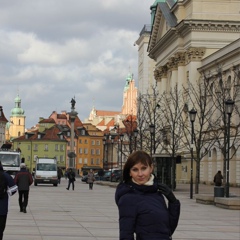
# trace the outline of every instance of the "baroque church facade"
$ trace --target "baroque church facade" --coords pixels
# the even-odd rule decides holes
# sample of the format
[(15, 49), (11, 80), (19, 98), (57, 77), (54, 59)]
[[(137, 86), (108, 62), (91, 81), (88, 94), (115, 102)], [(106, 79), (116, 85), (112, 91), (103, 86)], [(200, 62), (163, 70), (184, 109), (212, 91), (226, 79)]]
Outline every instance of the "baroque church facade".
[[(216, 84), (218, 74), (217, 69), (221, 68), (223, 85), (231, 82), (233, 87), (228, 92), (227, 97), (234, 98), (236, 109), (238, 109), (239, 103), (239, 97), (233, 95), (237, 86), (233, 84), (233, 80), (240, 77), (239, 71), (240, 61), (239, 57), (240, 45), (240, 23), (239, 16), (240, 8), (239, 1), (221, 0), (204, 1), (198, 0), (156, 0), (151, 7), (151, 32), (145, 25), (137, 41), (139, 56), (139, 72), (143, 82), (148, 82), (147, 75), (154, 74), (154, 81), (160, 94), (170, 92), (176, 85), (184, 94), (189, 88), (189, 83), (196, 89), (198, 81), (207, 73), (209, 74), (209, 79)], [(200, 165), (200, 181), (208, 184), (212, 184), (214, 174), (219, 170), (224, 171), (224, 158), (220, 148), (213, 146), (202, 159)], [(240, 186), (240, 159), (239, 140), (234, 143), (231, 137), (231, 149), (232, 157), (230, 161), (230, 184)], [(189, 182), (190, 176), (190, 160), (188, 151), (181, 152), (182, 158), (181, 166), (177, 170), (177, 181), (185, 182)], [(182, 95), (188, 109), (185, 117), (187, 118), (188, 112), (193, 106), (189, 95)], [(150, 59), (154, 62), (154, 67), (145, 70), (143, 63), (149, 63)], [(239, 126), (239, 116), (232, 119), (232, 126)], [(195, 125), (196, 130), (200, 126), (196, 120)], [(240, 139), (240, 135), (234, 137)]]

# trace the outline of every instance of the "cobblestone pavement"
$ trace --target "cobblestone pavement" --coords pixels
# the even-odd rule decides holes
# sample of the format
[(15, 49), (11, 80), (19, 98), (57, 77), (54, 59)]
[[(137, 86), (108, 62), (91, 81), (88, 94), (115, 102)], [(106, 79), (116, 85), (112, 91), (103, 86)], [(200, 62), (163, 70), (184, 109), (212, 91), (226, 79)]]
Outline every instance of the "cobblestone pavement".
[[(118, 240), (118, 212), (114, 200), (115, 188), (101, 185), (95, 184), (93, 190), (88, 190), (88, 184), (82, 182), (78, 178), (76, 182), (75, 191), (70, 190), (66, 191), (67, 181), (63, 178), (61, 184), (57, 187), (45, 185), (31, 186), (29, 202), (26, 214), (19, 212), (18, 201), (18, 193), (11, 197), (10, 202), (10, 208), (8, 216), (7, 225), (3, 240)], [(199, 204), (193, 199), (189, 199), (189, 185), (179, 184), (175, 192), (176, 196), (181, 200), (181, 214), (179, 224), (177, 229), (173, 236), (174, 240), (187, 240), (192, 239), (197, 240), (201, 240), (205, 239), (210, 240), (240, 240), (240, 211), (236, 210), (230, 210), (218, 208), (212, 205), (207, 205)], [(213, 186), (200, 185), (200, 193), (213, 193)], [(239, 188), (230, 188), (230, 194), (236, 196), (240, 196)]]

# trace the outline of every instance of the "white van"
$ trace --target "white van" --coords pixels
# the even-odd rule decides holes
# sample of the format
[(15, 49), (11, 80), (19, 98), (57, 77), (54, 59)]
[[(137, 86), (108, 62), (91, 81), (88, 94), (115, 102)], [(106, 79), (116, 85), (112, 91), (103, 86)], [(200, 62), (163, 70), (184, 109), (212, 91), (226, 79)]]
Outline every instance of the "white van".
[(55, 158), (39, 158), (36, 160), (36, 164), (34, 178), (34, 185), (36, 186), (39, 184), (53, 184), (53, 186), (58, 186), (57, 166), (57, 162)]

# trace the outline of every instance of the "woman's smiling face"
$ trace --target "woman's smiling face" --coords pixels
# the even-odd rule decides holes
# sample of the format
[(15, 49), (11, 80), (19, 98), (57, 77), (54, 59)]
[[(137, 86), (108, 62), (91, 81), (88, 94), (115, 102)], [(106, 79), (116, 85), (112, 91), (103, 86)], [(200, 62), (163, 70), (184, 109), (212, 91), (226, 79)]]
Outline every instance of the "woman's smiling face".
[(145, 165), (141, 163), (136, 163), (130, 170), (130, 175), (134, 181), (135, 182), (140, 185), (144, 185), (150, 178), (151, 174), (153, 170), (153, 167), (148, 165)]

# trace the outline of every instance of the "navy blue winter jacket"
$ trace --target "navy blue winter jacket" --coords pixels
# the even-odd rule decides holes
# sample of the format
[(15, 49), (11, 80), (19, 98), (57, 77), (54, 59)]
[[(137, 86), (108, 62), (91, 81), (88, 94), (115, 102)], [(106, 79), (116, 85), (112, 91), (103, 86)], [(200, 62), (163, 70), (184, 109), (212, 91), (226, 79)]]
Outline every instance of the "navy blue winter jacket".
[(0, 200), (0, 215), (7, 215), (8, 211), (9, 196), (13, 195), (15, 194), (17, 190), (17, 186), (15, 184), (13, 179), (8, 173), (4, 172), (5, 180), (6, 178), (7, 183), (8, 191), (7, 189), (8, 194), (7, 194), (2, 198)]
[(177, 200), (176, 202), (172, 203), (169, 202), (167, 207), (165, 200), (163, 196), (158, 190), (156, 180), (152, 186), (138, 185), (132, 182), (126, 183), (120, 183), (116, 190), (115, 196), (115, 200), (119, 210), (119, 216), (120, 240), (134, 240), (134, 233), (136, 233), (136, 240), (169, 240), (174, 232), (177, 226), (180, 214), (180, 202)]

